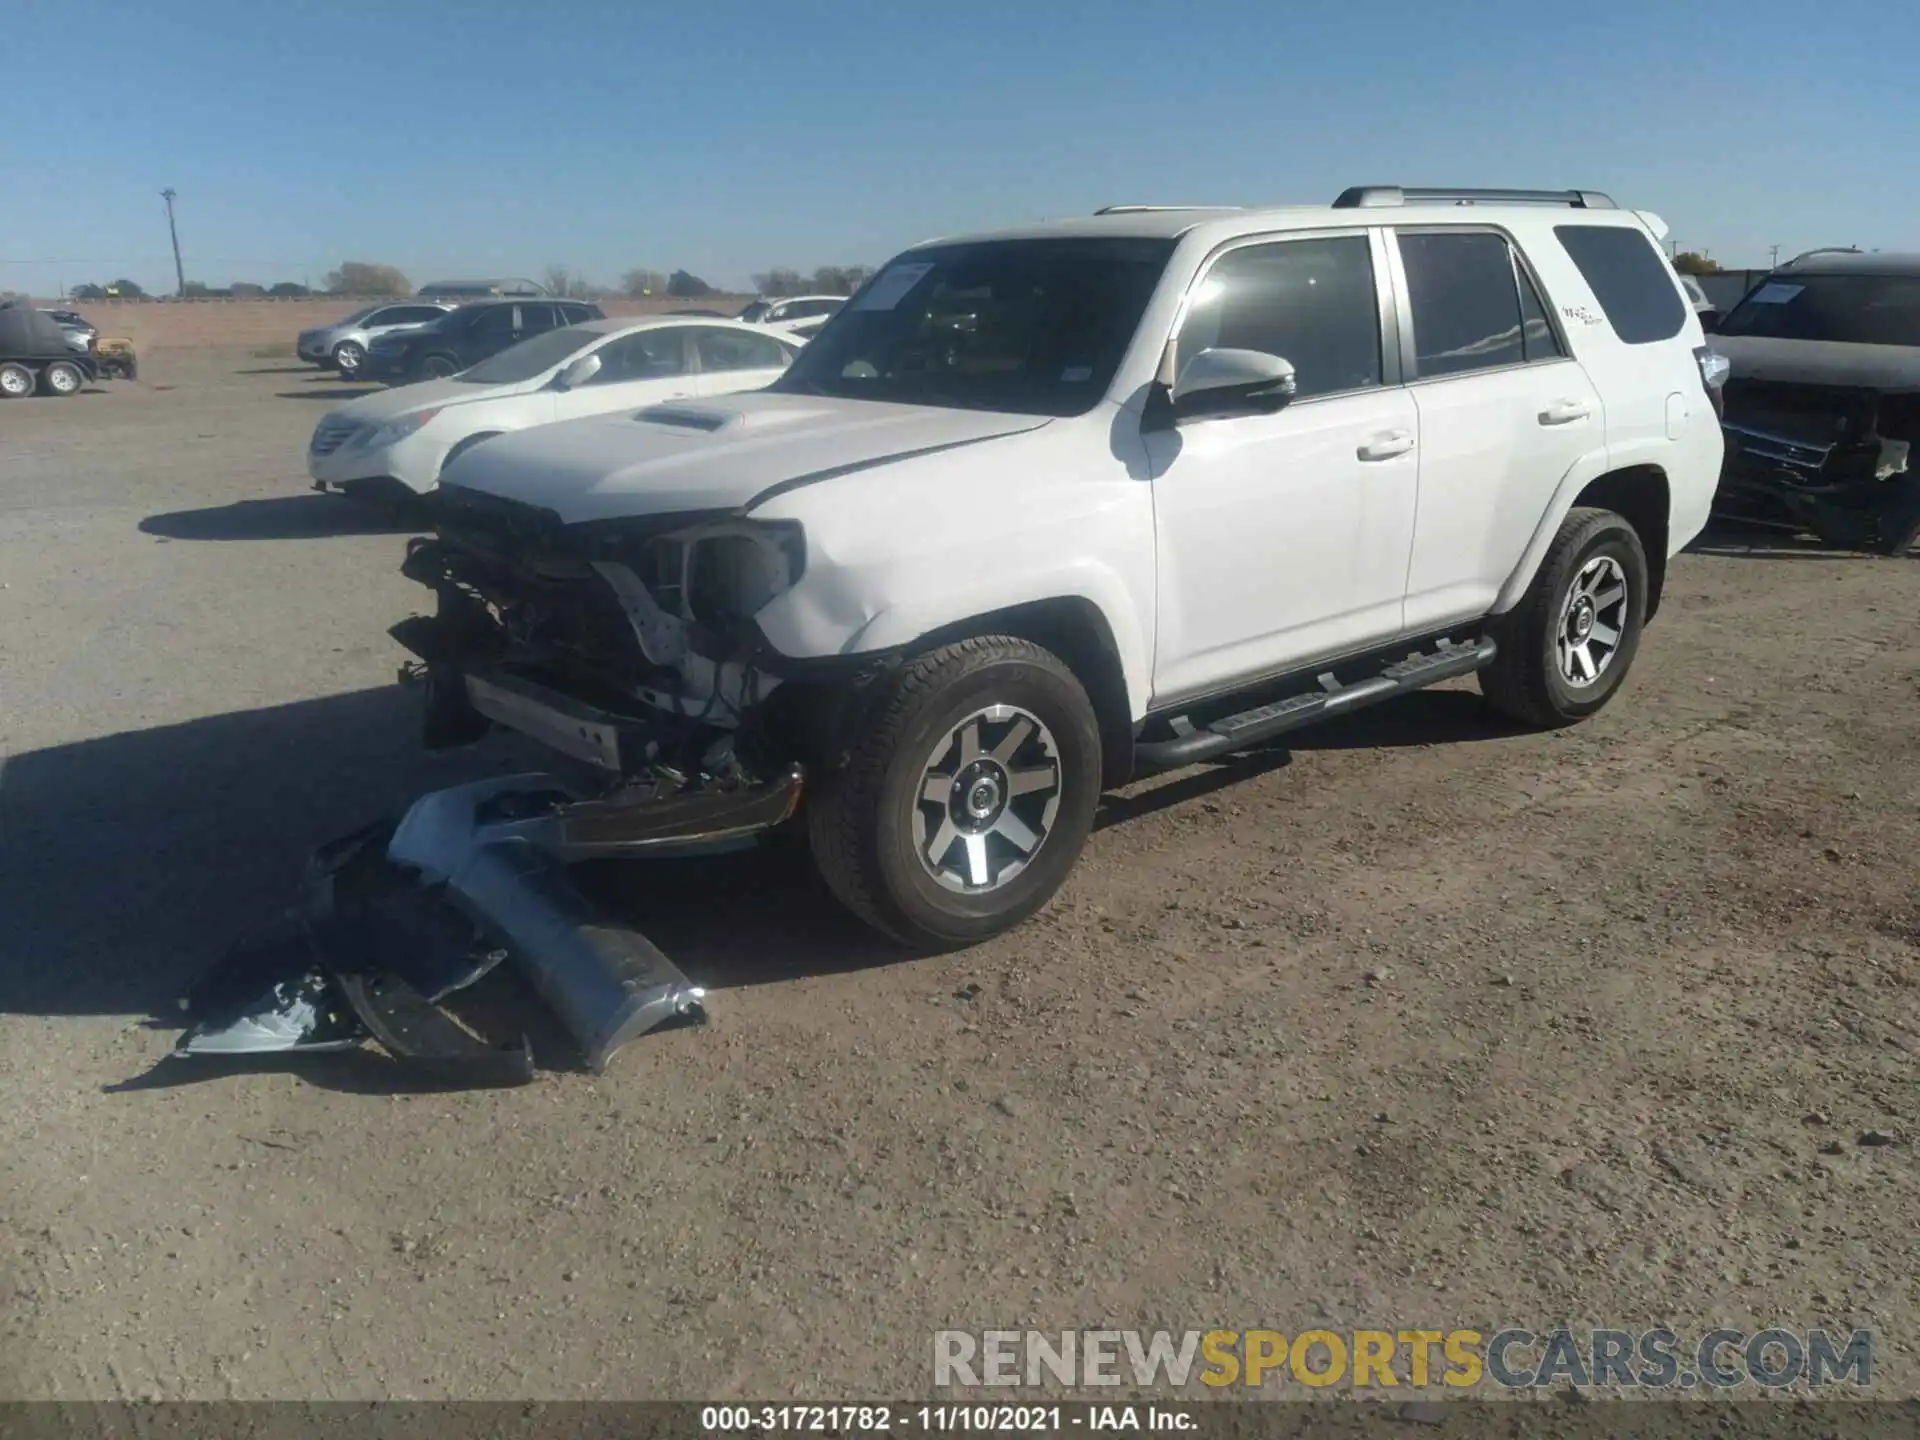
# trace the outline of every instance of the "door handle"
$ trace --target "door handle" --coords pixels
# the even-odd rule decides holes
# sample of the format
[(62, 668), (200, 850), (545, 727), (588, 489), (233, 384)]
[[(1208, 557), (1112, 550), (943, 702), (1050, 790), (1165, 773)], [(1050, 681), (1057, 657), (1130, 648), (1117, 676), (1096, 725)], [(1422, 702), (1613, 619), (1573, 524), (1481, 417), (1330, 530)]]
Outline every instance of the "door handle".
[(1575, 399), (1563, 399), (1551, 403), (1539, 416), (1539, 423), (1545, 426), (1566, 424), (1588, 418), (1592, 414), (1590, 405), (1583, 401)]
[(1375, 435), (1358, 448), (1358, 458), (1363, 461), (1379, 461), (1393, 458), (1409, 453), (1414, 447), (1414, 438), (1411, 432), (1404, 430), (1392, 430)]

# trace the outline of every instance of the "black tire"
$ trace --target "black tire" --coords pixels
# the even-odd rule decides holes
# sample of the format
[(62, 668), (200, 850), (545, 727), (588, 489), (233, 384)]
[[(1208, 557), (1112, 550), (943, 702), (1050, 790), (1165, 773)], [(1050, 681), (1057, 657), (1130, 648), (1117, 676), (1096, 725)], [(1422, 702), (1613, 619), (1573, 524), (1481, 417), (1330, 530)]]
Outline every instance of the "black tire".
[[(909, 662), (873, 708), (844, 768), (816, 779), (807, 801), (809, 837), (816, 866), (839, 901), (868, 924), (913, 948), (934, 951), (968, 946), (1010, 929), (1040, 910), (1061, 886), (1086, 842), (1099, 798), (1102, 766), (1098, 719), (1083, 687), (1063, 661), (1037, 645), (1009, 636), (982, 636), (938, 648)], [(1038, 846), (993, 888), (969, 891), (941, 881), (921, 856), (925, 823), (937, 840), (946, 822), (935, 802), (922, 802), (930, 766), (946, 755), (961, 755), (959, 730), (993, 707), (1007, 707), (1039, 724), (1008, 758), (1002, 778), (1011, 797), (1015, 779), (1053, 765), (1057, 802), (1050, 823), (1028, 827)], [(974, 734), (988, 753), (1009, 743), (1023, 720), (984, 720)], [(989, 834), (980, 841), (1008, 864), (1008, 840)], [(1018, 807), (1032, 819), (1031, 801), (1047, 804), (1046, 794), (1022, 796)], [(952, 804), (959, 807), (964, 783), (955, 776)], [(1040, 760), (1037, 749), (1050, 736), (1052, 755)], [(1030, 756), (1028, 769), (1015, 768), (1020, 755)], [(1007, 798), (995, 814), (1018, 808)], [(965, 837), (950, 842), (968, 853)]]
[(38, 387), (38, 377), (31, 368), (18, 362), (0, 362), (0, 398), (25, 398), (34, 394)]
[(366, 354), (364, 347), (353, 341), (342, 341), (334, 347), (330, 356), (330, 365), (344, 379), (350, 380), (356, 377), (364, 365)]
[(50, 396), (65, 397), (79, 393), (87, 384), (87, 375), (81, 366), (69, 361), (55, 361), (45, 366), (40, 375), (41, 388)]
[[(1525, 595), (1513, 610), (1495, 620), (1489, 630), (1499, 647), (1495, 662), (1479, 675), (1481, 691), (1494, 710), (1531, 726), (1552, 730), (1578, 722), (1601, 710), (1621, 686), (1635, 656), (1646, 613), (1648, 566), (1639, 535), (1625, 519), (1611, 511), (1582, 507), (1569, 512)], [(1567, 612), (1573, 593), (1592, 566), (1605, 570), (1601, 562), (1610, 562), (1624, 581), (1624, 601), (1588, 611), (1594, 625), (1586, 651), (1590, 665), (1604, 630), (1618, 630), (1618, 642), (1599, 660), (1595, 677), (1581, 684), (1568, 677), (1562, 659), (1563, 617), (1577, 628), (1578, 616)]]
[(459, 373), (460, 367), (457, 360), (451, 356), (435, 353), (422, 358), (417, 367), (418, 375), (422, 378), (431, 379), (446, 378)]

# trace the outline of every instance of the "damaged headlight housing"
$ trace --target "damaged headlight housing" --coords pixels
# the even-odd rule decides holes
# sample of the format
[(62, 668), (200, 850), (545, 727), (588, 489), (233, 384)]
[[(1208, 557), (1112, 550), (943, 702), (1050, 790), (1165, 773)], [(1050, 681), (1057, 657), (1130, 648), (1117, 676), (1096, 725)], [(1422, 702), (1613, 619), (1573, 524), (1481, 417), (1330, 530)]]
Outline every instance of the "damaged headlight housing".
[(1875, 478), (1879, 480), (1888, 480), (1905, 473), (1909, 464), (1911, 441), (1882, 438), (1880, 442), (1880, 451)]
[(369, 449), (394, 444), (417, 432), (441, 413), (438, 407), (413, 412), (385, 423), (373, 431), (364, 442)]
[(682, 595), (689, 618), (715, 629), (724, 629), (749, 618), (797, 582), (806, 568), (805, 532), (799, 523), (790, 521), (738, 521), (704, 528), (685, 537)]

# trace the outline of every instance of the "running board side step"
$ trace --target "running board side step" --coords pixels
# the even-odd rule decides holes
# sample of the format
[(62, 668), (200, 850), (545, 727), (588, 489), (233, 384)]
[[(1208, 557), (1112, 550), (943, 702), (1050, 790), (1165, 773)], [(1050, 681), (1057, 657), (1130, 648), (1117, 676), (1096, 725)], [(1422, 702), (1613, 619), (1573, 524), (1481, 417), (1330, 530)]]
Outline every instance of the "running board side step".
[(1320, 688), (1226, 716), (1166, 740), (1143, 742), (1136, 746), (1136, 762), (1139, 772), (1162, 771), (1210, 760), (1251, 746), (1290, 731), (1485, 668), (1497, 655), (1496, 641), (1485, 637), (1468, 642), (1440, 641), (1437, 646), (1386, 666), (1376, 675), (1344, 685), (1330, 670), (1316, 677)]

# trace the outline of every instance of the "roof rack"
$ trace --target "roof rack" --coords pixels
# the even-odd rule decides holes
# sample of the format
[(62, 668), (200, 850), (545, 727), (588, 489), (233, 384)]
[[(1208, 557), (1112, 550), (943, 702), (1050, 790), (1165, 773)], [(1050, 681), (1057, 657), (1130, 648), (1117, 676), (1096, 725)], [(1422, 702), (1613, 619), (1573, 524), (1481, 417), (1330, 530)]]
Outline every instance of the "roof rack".
[(1612, 198), (1600, 192), (1577, 190), (1479, 189), (1429, 188), (1390, 186), (1359, 186), (1346, 189), (1333, 202), (1334, 208), (1367, 208), (1399, 206), (1410, 203), (1497, 204), (1521, 203), (1554, 204), (1587, 209), (1616, 209)]
[(1242, 208), (1237, 206), (1135, 204), (1117, 204), (1102, 207), (1093, 213), (1097, 216), (1117, 214), (1200, 211), (1233, 211)]
[(1817, 247), (1797, 255), (1785, 263), (1789, 266), (1818, 255), (1827, 254), (1857, 254), (1864, 253), (1857, 247), (1849, 246), (1843, 247), (1836, 246), (1832, 247)]

